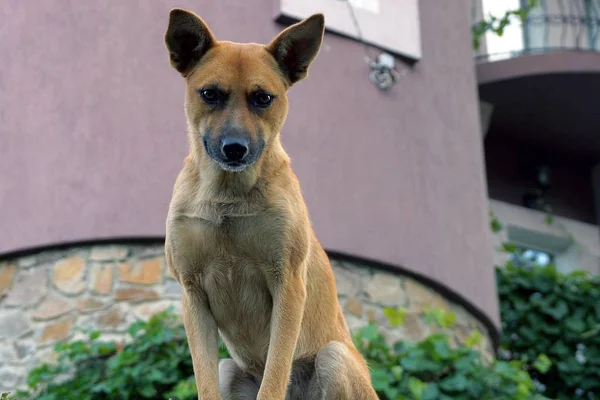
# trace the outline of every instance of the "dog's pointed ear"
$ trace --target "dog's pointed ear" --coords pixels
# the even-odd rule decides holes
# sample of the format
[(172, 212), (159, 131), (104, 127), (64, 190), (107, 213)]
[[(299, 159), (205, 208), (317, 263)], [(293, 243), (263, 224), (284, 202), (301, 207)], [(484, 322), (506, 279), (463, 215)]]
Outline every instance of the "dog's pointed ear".
[(307, 76), (308, 68), (318, 53), (323, 39), (325, 22), (324, 15), (319, 13), (311, 16), (302, 21), (290, 26), (284, 30), (265, 47), (272, 54), (291, 86), (296, 82), (303, 79)]
[(193, 13), (179, 8), (175, 8), (170, 11), (168, 28), (165, 34), (165, 43), (169, 53), (171, 65), (178, 71), (185, 76), (197, 63), (201, 58), (214, 44), (215, 40), (211, 32), (202, 19)]

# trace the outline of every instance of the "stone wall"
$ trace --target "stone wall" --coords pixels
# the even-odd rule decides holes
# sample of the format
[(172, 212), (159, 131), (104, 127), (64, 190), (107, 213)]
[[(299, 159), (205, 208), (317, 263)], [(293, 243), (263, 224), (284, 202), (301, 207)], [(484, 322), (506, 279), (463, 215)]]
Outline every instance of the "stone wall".
[[(104, 332), (104, 338), (123, 342), (128, 325), (139, 318), (144, 319), (171, 306), (180, 311), (181, 288), (166, 269), (162, 243), (150, 245), (108, 245), (72, 248), (58, 251), (46, 251), (0, 262), (0, 390), (12, 390), (24, 384), (27, 371), (43, 362), (51, 362), (56, 358), (52, 346), (58, 341), (72, 339), (80, 335), (75, 328), (94, 328)], [(460, 341), (477, 328), (483, 335), (481, 350), (492, 355), (490, 336), (485, 326), (461, 306), (450, 301), (426, 286), (409, 277), (373, 268), (367, 265), (332, 259), (340, 300), (351, 329), (356, 329), (370, 321), (375, 321), (381, 324), (386, 336), (391, 340), (402, 338), (421, 340), (431, 332), (424, 320), (424, 306), (441, 307), (457, 314), (457, 325), (452, 329), (453, 340)], [(384, 306), (404, 307), (407, 312), (406, 321), (401, 327), (393, 328), (388, 326), (383, 313)]]

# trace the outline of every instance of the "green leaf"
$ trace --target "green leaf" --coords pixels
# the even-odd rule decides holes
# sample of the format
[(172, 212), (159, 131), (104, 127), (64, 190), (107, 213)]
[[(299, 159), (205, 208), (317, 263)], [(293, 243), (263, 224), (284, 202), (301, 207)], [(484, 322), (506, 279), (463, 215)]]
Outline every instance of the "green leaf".
[(89, 334), (89, 338), (92, 342), (93, 341), (97, 339), (101, 336), (101, 331), (95, 330), (97, 331), (93, 331)]
[(500, 232), (503, 228), (502, 224), (496, 219), (493, 219), (491, 222), (491, 228), (494, 233), (496, 233)]
[[(492, 232), (496, 233), (500, 232), (503, 228), (501, 223), (495, 215), (493, 211), (489, 210), (490, 225)], [(474, 40), (474, 44), (479, 48), (479, 37), (488, 29), (488, 25), (482, 20), (478, 26), (474, 27), (475, 36)]]
[(384, 392), (388, 399), (397, 399), (399, 394), (399, 390), (397, 388), (393, 387), (388, 387), (384, 389), (383, 390), (383, 394)]
[(437, 362), (420, 357), (407, 357), (400, 360), (401, 364), (404, 369), (410, 372), (417, 373), (427, 372), (436, 373), (443, 369), (443, 365)]
[(187, 379), (183, 380), (176, 384), (172, 391), (169, 392), (165, 395), (170, 398), (176, 398), (181, 400), (188, 399), (197, 399), (197, 391), (194, 376), (192, 376)]
[(586, 328), (585, 322), (583, 320), (576, 318), (571, 317), (566, 319), (565, 322), (567, 329), (580, 334), (584, 332)]
[(555, 320), (560, 320), (566, 316), (568, 314), (569, 310), (567, 302), (563, 300), (559, 300), (555, 305), (555, 306), (548, 308), (546, 311), (547, 314), (552, 316)]
[(373, 324), (369, 324), (361, 329), (360, 334), (364, 339), (368, 341), (372, 341), (378, 338), (379, 336), (379, 328), (377, 325)]
[(131, 337), (135, 337), (140, 331), (146, 328), (146, 323), (143, 321), (137, 321), (131, 325), (128, 330), (128, 332)]
[(481, 344), (483, 338), (479, 330), (475, 329), (465, 340), (465, 345), (471, 348), (478, 346)]
[(391, 371), (392, 374), (396, 380), (401, 380), (403, 376), (403, 373), (404, 371), (402, 367), (398, 365), (394, 365), (396, 366), (392, 366)]
[(540, 372), (544, 374), (549, 370), (552, 365), (552, 363), (550, 359), (544, 354), (539, 354), (533, 365)]
[(494, 367), (494, 371), (501, 376), (507, 378), (513, 377), (516, 373), (516, 370), (514, 366), (509, 363), (505, 362), (497, 362)]
[(555, 355), (559, 358), (561, 358), (571, 353), (571, 351), (569, 347), (567, 347), (563, 341), (559, 340), (550, 347), (549, 351), (550, 353)]
[(439, 339), (441, 340), (436, 340), (433, 342), (434, 348), (434, 356), (436, 359), (447, 360), (451, 358), (451, 353), (449, 345), (446, 337), (445, 336), (441, 338)]
[(587, 331), (583, 332), (581, 335), (582, 338), (585, 339), (598, 335), (600, 332), (600, 323), (599, 323)]
[(446, 310), (442, 308), (427, 308), (424, 310), (425, 314), (425, 320), (428, 325), (436, 324), (443, 328), (450, 328), (454, 326), (456, 322), (456, 314), (452, 312)]
[(503, 243), (502, 246), (503, 250), (508, 253), (514, 253), (517, 249), (516, 245), (509, 243)]
[(440, 381), (439, 385), (441, 389), (447, 392), (460, 392), (465, 391), (469, 384), (469, 382), (464, 375), (455, 375), (444, 379)]
[(390, 380), (387, 371), (381, 368), (376, 368), (371, 371), (372, 384), (375, 390), (378, 391), (384, 390), (390, 386)]
[(456, 314), (452, 312), (445, 312), (442, 320), (440, 323), (441, 326), (445, 328), (453, 328), (456, 322)]
[(580, 386), (582, 389), (590, 391), (596, 391), (600, 389), (600, 381), (598, 378), (590, 376), (591, 377), (586, 377), (581, 381)]
[(422, 399), (423, 393), (426, 387), (426, 384), (419, 379), (415, 377), (410, 377), (408, 380), (408, 388), (411, 394), (415, 399), (420, 400)]
[(421, 396), (422, 400), (438, 400), (440, 397), (440, 392), (437, 384), (435, 383), (428, 383), (424, 391), (423, 391)]
[(383, 311), (385, 316), (387, 317), (389, 321), (391, 326), (400, 326), (404, 323), (406, 316), (406, 312), (404, 309), (399, 307), (397, 308), (386, 307)]
[(518, 328), (518, 335), (523, 339), (529, 342), (533, 342), (538, 338), (536, 329), (539, 329), (539, 327), (532, 327), (525, 325), (524, 325)]
[(155, 398), (157, 392), (154, 386), (149, 385), (145, 385), (140, 388), (140, 393), (144, 398), (151, 399)]

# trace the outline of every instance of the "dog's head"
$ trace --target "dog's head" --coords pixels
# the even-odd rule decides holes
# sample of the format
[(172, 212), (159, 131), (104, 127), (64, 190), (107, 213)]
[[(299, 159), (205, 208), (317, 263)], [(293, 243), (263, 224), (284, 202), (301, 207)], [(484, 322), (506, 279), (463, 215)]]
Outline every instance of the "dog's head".
[(171, 65), (184, 76), (186, 83), (186, 113), (192, 139), (196, 144), (196, 151), (205, 153), (223, 170), (235, 172), (242, 171), (258, 161), (282, 127), (288, 111), (287, 91), (296, 82), (306, 77), (308, 68), (320, 49), (324, 31), (324, 15), (316, 14), (284, 30), (267, 45), (234, 43), (216, 40), (206, 24), (196, 14), (180, 9), (173, 9), (170, 13), (165, 39), (166, 46), (169, 52)]

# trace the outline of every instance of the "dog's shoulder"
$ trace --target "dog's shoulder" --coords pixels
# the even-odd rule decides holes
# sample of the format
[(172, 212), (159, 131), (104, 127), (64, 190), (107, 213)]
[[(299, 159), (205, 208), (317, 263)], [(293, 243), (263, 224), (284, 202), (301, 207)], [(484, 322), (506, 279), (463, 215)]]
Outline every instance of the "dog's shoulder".
[(170, 214), (181, 213), (187, 213), (191, 212), (199, 201), (198, 190), (200, 186), (200, 175), (191, 155), (186, 157), (182, 167), (178, 174), (173, 187), (173, 191), (169, 208)]

